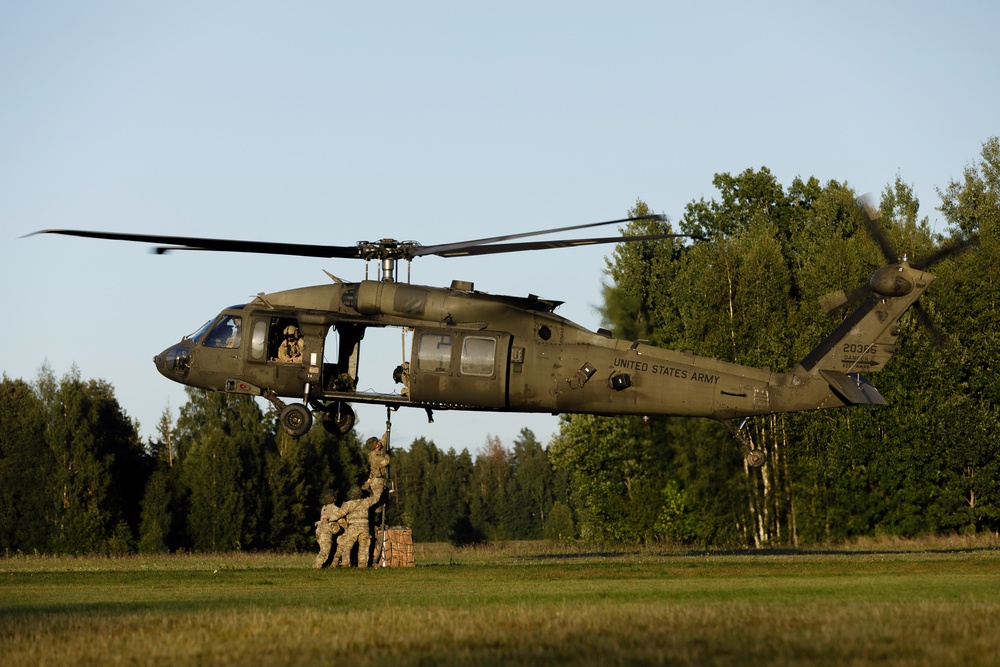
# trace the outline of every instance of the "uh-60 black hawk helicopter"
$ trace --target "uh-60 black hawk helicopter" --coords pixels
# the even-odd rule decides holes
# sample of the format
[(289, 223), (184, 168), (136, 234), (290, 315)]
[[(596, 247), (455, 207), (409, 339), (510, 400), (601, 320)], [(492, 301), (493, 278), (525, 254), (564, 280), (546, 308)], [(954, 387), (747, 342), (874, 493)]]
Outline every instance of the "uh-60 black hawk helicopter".
[[(743, 449), (751, 466), (763, 465), (764, 457), (742, 434), (734, 420), (769, 414), (866, 404), (885, 404), (881, 395), (860, 373), (880, 370), (897, 350), (898, 320), (936, 278), (922, 269), (945, 253), (921, 262), (899, 259), (874, 223), (869, 224), (889, 263), (874, 273), (860, 306), (789, 372), (778, 372), (651, 346), (642, 341), (615, 340), (607, 330), (590, 331), (554, 313), (560, 302), (541, 298), (496, 295), (475, 291), (471, 282), (455, 281), (447, 289), (399, 282), (396, 262), (429, 255), (455, 257), (662, 239), (686, 235), (675, 234), (510, 242), (525, 237), (660, 217), (640, 217), (430, 246), (388, 239), (343, 247), (69, 230), (36, 232), (158, 244), (154, 251), (203, 250), (371, 260), (379, 262), (378, 279), (348, 282), (328, 273), (330, 283), (259, 295), (249, 303), (227, 308), (197, 331), (153, 357), (158, 371), (169, 379), (195, 388), (265, 397), (277, 408), (281, 427), (294, 437), (308, 432), (317, 414), (328, 431), (347, 432), (355, 422), (351, 402), (426, 409), (427, 413), (447, 409), (611, 415), (708, 417), (726, 423)], [(404, 385), (397, 394), (357, 391), (362, 340), (371, 327), (396, 327), (413, 332), (409, 360), (396, 369), (395, 379)], [(290, 362), (279, 360), (279, 348), (287, 335), (301, 336), (302, 356)]]

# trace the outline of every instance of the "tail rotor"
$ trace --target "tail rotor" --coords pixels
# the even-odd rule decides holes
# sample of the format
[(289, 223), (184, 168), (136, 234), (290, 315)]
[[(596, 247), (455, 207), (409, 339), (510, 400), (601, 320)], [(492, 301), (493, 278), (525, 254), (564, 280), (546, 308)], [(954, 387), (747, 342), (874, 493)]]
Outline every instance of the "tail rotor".
[[(879, 248), (887, 263), (874, 274), (870, 282), (855, 289), (847, 294), (843, 289), (821, 297), (820, 302), (825, 313), (831, 314), (849, 304), (856, 304), (868, 299), (900, 296), (909, 292), (913, 287), (908, 281), (906, 267), (922, 271), (947, 258), (968, 248), (975, 243), (975, 238), (961, 239), (949, 243), (932, 253), (919, 259), (909, 260), (906, 254), (900, 255), (879, 224), (880, 212), (873, 206), (869, 194), (858, 199), (859, 208), (863, 211), (866, 229)], [(918, 320), (929, 332), (936, 344), (943, 344), (945, 337), (921, 301), (917, 300), (913, 305)]]

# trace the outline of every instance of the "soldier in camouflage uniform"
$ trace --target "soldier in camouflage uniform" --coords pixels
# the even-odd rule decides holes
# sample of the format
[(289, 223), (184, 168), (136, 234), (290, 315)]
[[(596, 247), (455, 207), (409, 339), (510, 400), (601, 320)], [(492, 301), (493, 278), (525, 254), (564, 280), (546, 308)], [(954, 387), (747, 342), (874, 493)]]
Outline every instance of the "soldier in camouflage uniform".
[(369, 511), (375, 500), (374, 496), (362, 497), (362, 492), (360, 488), (354, 487), (348, 492), (348, 500), (335, 512), (331, 516), (338, 520), (345, 517), (348, 524), (346, 530), (337, 538), (337, 548), (333, 561), (333, 567), (340, 567), (346, 558), (346, 566), (351, 566), (350, 557), (354, 544), (359, 544), (358, 557), (358, 567), (369, 567), (371, 535), (370, 537)]
[(402, 384), (403, 386), (400, 391), (401, 396), (409, 396), (409, 373), (410, 363), (404, 361), (402, 364), (396, 367), (393, 372), (393, 379), (396, 384)]
[(305, 344), (297, 327), (293, 325), (288, 325), (284, 331), (284, 339), (278, 349), (278, 360), (282, 362), (291, 362), (298, 363), (302, 362)]
[(320, 519), (316, 524), (316, 537), (320, 548), (313, 566), (318, 569), (322, 568), (329, 558), (334, 535), (341, 532), (347, 525), (347, 520), (341, 517), (334, 518), (334, 514), (338, 514), (341, 509), (337, 504), (336, 494), (331, 490), (327, 489), (321, 494), (319, 499), (323, 506), (321, 512)]
[(372, 437), (366, 442), (366, 447), (369, 451), (370, 476), (361, 488), (370, 490), (374, 499), (373, 506), (380, 504), (385, 487), (390, 458), (385, 449), (385, 443), (388, 434), (384, 434), (381, 439)]

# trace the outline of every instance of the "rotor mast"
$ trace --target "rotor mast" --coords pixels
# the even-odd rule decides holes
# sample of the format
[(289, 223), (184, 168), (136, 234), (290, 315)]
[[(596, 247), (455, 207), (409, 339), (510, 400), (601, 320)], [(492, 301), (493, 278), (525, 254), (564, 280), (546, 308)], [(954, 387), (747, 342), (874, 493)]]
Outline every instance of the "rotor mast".
[(379, 280), (386, 282), (397, 282), (397, 260), (411, 260), (421, 245), (413, 241), (398, 241), (394, 239), (383, 239), (376, 242), (361, 241), (357, 244), (358, 256), (366, 261), (375, 260), (379, 262)]

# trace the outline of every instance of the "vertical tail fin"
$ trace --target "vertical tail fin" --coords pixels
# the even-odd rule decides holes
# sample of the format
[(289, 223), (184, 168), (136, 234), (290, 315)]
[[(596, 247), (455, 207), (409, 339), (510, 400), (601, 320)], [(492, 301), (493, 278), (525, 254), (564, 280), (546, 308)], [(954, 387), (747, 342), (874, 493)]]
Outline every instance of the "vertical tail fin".
[(904, 262), (881, 268), (872, 279), (871, 296), (842, 322), (838, 327), (799, 363), (797, 368), (809, 375), (828, 370), (847, 374), (879, 371), (897, 350), (896, 341), (900, 331), (898, 320), (909, 307), (915, 303), (936, 277), (931, 274), (914, 269)]

